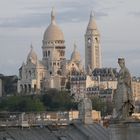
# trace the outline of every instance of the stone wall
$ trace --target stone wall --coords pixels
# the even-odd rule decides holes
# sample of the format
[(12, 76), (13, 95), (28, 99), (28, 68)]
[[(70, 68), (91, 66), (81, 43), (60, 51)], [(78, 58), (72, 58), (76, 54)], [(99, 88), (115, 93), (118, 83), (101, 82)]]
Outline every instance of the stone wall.
[(110, 131), (110, 140), (140, 140), (140, 122), (127, 122), (125, 123), (114, 124), (110, 125), (109, 129), (110, 129), (109, 133)]

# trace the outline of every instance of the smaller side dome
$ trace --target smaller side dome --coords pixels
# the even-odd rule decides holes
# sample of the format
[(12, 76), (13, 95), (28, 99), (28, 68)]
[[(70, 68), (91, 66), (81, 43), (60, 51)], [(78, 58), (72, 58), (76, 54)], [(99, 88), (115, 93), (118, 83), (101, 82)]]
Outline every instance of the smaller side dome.
[(71, 55), (71, 60), (73, 61), (80, 62), (81, 58), (80, 54), (76, 49), (77, 47), (75, 43), (74, 44), (74, 49)]
[(33, 62), (31, 63), (36, 64), (38, 59), (37, 60), (37, 55), (33, 48), (32, 44), (31, 47), (31, 49), (27, 57), (27, 63), (29, 62)]

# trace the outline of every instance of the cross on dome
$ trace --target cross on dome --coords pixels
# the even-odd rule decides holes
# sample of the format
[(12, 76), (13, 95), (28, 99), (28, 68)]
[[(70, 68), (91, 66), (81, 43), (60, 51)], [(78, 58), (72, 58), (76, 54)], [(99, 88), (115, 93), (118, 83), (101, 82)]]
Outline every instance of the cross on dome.
[(51, 20), (52, 24), (56, 24), (55, 17), (56, 14), (55, 13), (54, 7), (53, 6), (51, 13)]

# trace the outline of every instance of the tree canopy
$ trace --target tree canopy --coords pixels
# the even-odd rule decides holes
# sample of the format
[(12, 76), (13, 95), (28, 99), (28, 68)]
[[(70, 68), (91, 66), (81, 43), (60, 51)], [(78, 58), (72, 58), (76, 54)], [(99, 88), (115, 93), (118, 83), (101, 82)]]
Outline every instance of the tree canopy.
[(55, 89), (51, 89), (45, 93), (41, 95), (19, 96), (14, 96), (6, 97), (0, 100), (0, 111), (1, 111), (22, 112), (39, 111), (50, 111), (67, 110), (76, 109), (77, 107), (77, 103), (75, 103), (73, 99), (70, 95), (70, 93), (65, 91), (61, 91), (61, 92)]
[(102, 116), (110, 115), (112, 113), (113, 109), (113, 103), (110, 101), (104, 100), (100, 97), (98, 96), (93, 97), (91, 98), (92, 104), (93, 109), (99, 111), (101, 111)]
[(38, 111), (43, 111), (45, 110), (45, 106), (43, 104), (40, 100), (36, 98), (32, 98), (31, 96), (10, 96), (12, 97), (8, 97), (1, 100), (0, 105), (0, 110), (3, 111), (20, 112)]
[[(36, 95), (16, 96), (18, 95), (8, 97), (4, 97), (4, 98), (0, 100), (0, 111), (20, 112), (29, 112), (34, 111), (32, 112), (49, 111), (61, 111), (76, 110), (78, 105), (78, 102), (75, 102), (74, 99), (68, 91), (59, 91), (55, 89), (51, 89), (47, 91), (47, 92), (40, 95)], [(112, 113), (113, 107), (112, 102), (108, 101), (104, 101), (103, 99), (98, 96), (94, 96), (96, 97), (91, 97), (92, 105), (93, 109), (99, 111), (101, 111), (101, 114), (104, 116)]]
[(58, 91), (55, 89), (51, 89), (46, 93), (48, 94), (44, 94), (42, 97), (42, 101), (47, 108), (47, 110), (65, 110), (76, 109), (77, 107), (77, 103), (75, 103), (73, 98), (70, 94), (69, 92), (63, 91)]

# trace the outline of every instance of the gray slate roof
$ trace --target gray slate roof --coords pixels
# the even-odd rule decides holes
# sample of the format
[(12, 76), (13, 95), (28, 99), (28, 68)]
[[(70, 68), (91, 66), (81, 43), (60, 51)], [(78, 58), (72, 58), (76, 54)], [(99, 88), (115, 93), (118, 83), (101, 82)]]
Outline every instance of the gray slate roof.
[(99, 125), (100, 124), (95, 123), (91, 125), (84, 125), (79, 123), (75, 123), (67, 126), (48, 126), (44, 128), (22, 128), (24, 129), (18, 128), (10, 128), (0, 129), (0, 140), (109, 140), (109, 135), (108, 130)]

